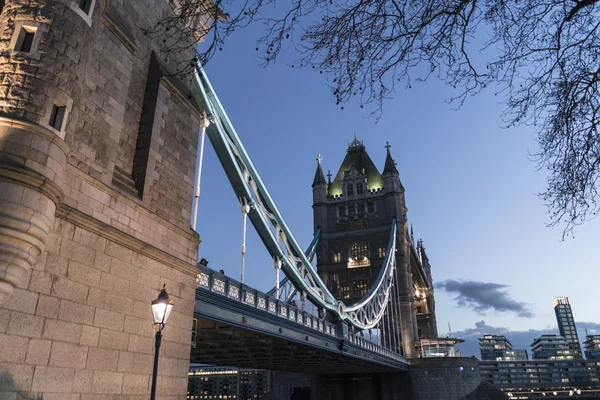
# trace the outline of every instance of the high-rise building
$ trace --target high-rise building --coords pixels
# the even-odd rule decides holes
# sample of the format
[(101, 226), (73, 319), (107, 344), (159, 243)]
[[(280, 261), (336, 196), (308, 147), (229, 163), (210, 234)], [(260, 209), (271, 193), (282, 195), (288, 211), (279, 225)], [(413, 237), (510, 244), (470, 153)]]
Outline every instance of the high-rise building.
[(549, 360), (553, 361), (572, 360), (581, 359), (581, 357), (570, 347), (568, 342), (564, 337), (555, 335), (543, 335), (533, 340), (535, 341), (531, 344), (532, 360)]
[(587, 360), (600, 361), (600, 333), (595, 335), (587, 335), (584, 342), (585, 356)]
[(554, 308), (560, 333), (566, 340), (570, 349), (573, 351), (573, 355), (579, 359), (583, 359), (578, 337), (571, 307), (569, 302), (568, 297), (556, 297), (553, 301)]
[[(388, 145), (383, 173), (379, 172), (369, 156), (363, 142), (355, 138), (349, 143), (345, 157), (334, 178), (328, 172), (326, 181), (322, 168), (320, 156), (312, 187), (313, 192), (314, 230), (321, 229), (321, 238), (316, 252), (318, 273), (333, 294), (347, 304), (355, 303), (366, 295), (377, 278), (386, 255), (393, 217), (397, 219), (396, 266), (394, 295), (390, 297), (390, 315), (400, 315), (386, 322), (382, 338), (394, 343), (400, 343), (407, 357), (417, 357), (416, 346), (420, 338), (437, 338), (434, 295), (430, 264), (422, 241), (415, 243), (413, 237), (409, 234), (404, 189)], [(390, 340), (390, 331), (395, 334)]]
[(521, 349), (515, 349), (510, 341), (503, 335), (495, 335), (487, 334), (479, 338), (479, 342), (481, 357), (481, 361), (524, 361), (528, 360), (527, 350)]

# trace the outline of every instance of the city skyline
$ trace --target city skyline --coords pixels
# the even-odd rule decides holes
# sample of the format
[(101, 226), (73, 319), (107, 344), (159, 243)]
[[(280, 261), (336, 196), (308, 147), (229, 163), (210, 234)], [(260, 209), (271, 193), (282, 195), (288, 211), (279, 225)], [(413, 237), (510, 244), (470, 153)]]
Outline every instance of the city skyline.
[[(511, 331), (552, 330), (555, 326), (553, 310), (548, 306), (554, 297), (565, 295), (571, 297), (576, 321), (593, 323), (593, 285), (591, 281), (577, 279), (578, 274), (566, 273), (568, 265), (575, 265), (582, 277), (593, 272), (592, 261), (600, 255), (593, 241), (600, 228), (596, 220), (575, 229), (576, 238), (561, 241), (562, 227), (547, 228), (544, 204), (533, 194), (544, 189), (546, 173), (535, 171), (535, 164), (528, 159), (528, 151), (535, 151), (533, 130), (521, 127), (502, 130), (499, 106), (492, 90), (466, 102), (462, 109), (455, 111), (445, 101), (453, 92), (438, 82), (416, 84), (409, 90), (399, 90), (393, 99), (386, 103), (380, 119), (355, 105), (347, 104), (342, 111), (331, 98), (323, 76), (308, 69), (293, 69), (281, 64), (264, 69), (259, 68), (252, 37), (260, 32), (256, 28), (234, 35), (207, 67), (208, 75), (258, 170), (301, 245), (306, 246), (312, 237), (311, 183), (313, 178), (317, 154), (321, 154), (324, 172), (337, 171), (354, 132), (364, 143), (377, 168), (382, 169), (385, 156), (385, 145), (388, 140), (406, 192), (409, 221), (413, 223), (416, 239), (423, 238), (432, 263), (440, 335), (444, 336), (448, 321), (455, 332), (468, 333), (479, 321)], [(211, 149), (207, 145), (204, 157), (199, 219), (201, 237), (200, 256), (210, 260), (212, 268), (223, 269), (231, 276), (239, 276), (241, 229), (239, 206)], [(274, 285), (272, 262), (253, 230), (248, 230), (246, 267), (248, 283), (265, 291)]]

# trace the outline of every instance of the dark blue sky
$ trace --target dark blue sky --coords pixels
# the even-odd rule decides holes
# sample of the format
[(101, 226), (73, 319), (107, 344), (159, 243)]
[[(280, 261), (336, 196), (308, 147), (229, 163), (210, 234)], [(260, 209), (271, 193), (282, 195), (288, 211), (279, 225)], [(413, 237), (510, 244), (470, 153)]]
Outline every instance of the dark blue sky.
[[(454, 93), (441, 82), (413, 83), (412, 89), (399, 89), (386, 104), (380, 121), (368, 116), (369, 110), (347, 103), (342, 111), (326, 88), (326, 76), (309, 69), (290, 68), (283, 63), (260, 69), (255, 40), (260, 34), (260, 26), (234, 34), (207, 67), (209, 77), (248, 152), (288, 224), (303, 247), (312, 239), (312, 184), (318, 154), (322, 154), (324, 170), (336, 174), (355, 131), (380, 171), (385, 159), (385, 142), (389, 141), (406, 193), (409, 220), (414, 226), (415, 236), (423, 239), (432, 264), (434, 281), (474, 281), (508, 286), (480, 285), (477, 293), (436, 289), (437, 320), (440, 334), (447, 333), (449, 321), (454, 332), (467, 330), (483, 319), (490, 326), (519, 330), (555, 328), (556, 324), (552, 304), (554, 296), (569, 296), (576, 321), (599, 322), (597, 280), (600, 225), (596, 220), (576, 230), (576, 238), (561, 242), (562, 228), (548, 228), (545, 205), (533, 194), (545, 188), (545, 171), (535, 172), (535, 164), (528, 159), (528, 152), (536, 151), (535, 132), (529, 127), (502, 129), (500, 114), (503, 109), (494, 93), (495, 88), (469, 99), (459, 111), (445, 101)], [(209, 144), (205, 151), (200, 200), (199, 227), (202, 241), (199, 256), (209, 259), (211, 267), (239, 278), (242, 217), (239, 204)], [(272, 261), (251, 227), (248, 233), (246, 283), (266, 291), (273, 286), (275, 277)]]

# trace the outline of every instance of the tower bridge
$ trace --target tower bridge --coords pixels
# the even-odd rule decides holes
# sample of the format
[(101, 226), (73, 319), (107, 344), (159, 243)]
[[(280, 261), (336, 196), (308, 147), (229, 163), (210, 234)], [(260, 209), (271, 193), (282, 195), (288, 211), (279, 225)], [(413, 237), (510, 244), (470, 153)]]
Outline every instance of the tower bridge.
[[(443, 383), (429, 388), (439, 400), (448, 386), (453, 394), (468, 394), (478, 385), (479, 373), (473, 360), (452, 360), (451, 369), (431, 368), (419, 375), (416, 365), (420, 340), (437, 337), (431, 267), (424, 246), (409, 234), (404, 190), (388, 144), (383, 172), (379, 173), (358, 138), (349, 143), (346, 158), (333, 180), (326, 181), (319, 158), (313, 186), (314, 238), (306, 252), (302, 250), (260, 177), (200, 64), (196, 67), (193, 81), (178, 79), (174, 71), (194, 58), (198, 36), (181, 38), (187, 44), (167, 58), (158, 51), (170, 34), (158, 31), (152, 34), (139, 27), (154, 27), (166, 15), (176, 16), (181, 5), (178, 0), (126, 0), (48, 1), (0, 0), (1, 47), (0, 78), (0, 399), (45, 400), (115, 400), (148, 398), (155, 351), (151, 303), (164, 283), (174, 303), (163, 339), (158, 367), (157, 399), (185, 400), (189, 360), (328, 376), (322, 382), (324, 398), (409, 399), (408, 387), (425, 387), (432, 377)], [(196, 227), (204, 138), (210, 141), (247, 219), (254, 225), (274, 264), (252, 272), (274, 271), (276, 286), (265, 293), (197, 264), (200, 238)], [(319, 311), (317, 317), (294, 305), (293, 299), (313, 304)], [(372, 386), (353, 383), (368, 379)]]

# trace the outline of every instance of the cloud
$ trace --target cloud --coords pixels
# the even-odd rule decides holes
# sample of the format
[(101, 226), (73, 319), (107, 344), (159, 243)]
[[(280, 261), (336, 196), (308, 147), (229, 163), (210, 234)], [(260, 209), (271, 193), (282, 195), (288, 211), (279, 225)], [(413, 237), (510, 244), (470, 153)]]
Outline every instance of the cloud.
[[(466, 341), (458, 346), (463, 356), (475, 356), (479, 358), (480, 354), (478, 344), (478, 338), (486, 334), (494, 334), (506, 336), (511, 342), (516, 349), (526, 349), (531, 358), (530, 346), (534, 339), (544, 334), (559, 334), (558, 329), (546, 328), (548, 329), (532, 329), (521, 331), (517, 331), (504, 327), (496, 327), (486, 324), (483, 320), (475, 323), (475, 327), (466, 329), (461, 331), (449, 332), (447, 336), (460, 338)], [(585, 339), (585, 329), (587, 329), (589, 334), (600, 334), (600, 324), (591, 322), (576, 322), (580, 343)]]
[(526, 303), (520, 303), (511, 298), (506, 290), (501, 290), (510, 286), (496, 283), (471, 281), (457, 281), (449, 279), (437, 283), (436, 286), (451, 294), (456, 294), (455, 299), (459, 307), (467, 307), (472, 309), (477, 313), (485, 315), (485, 311), (494, 310), (500, 312), (515, 312), (519, 317), (528, 318), (532, 318), (534, 315)]

